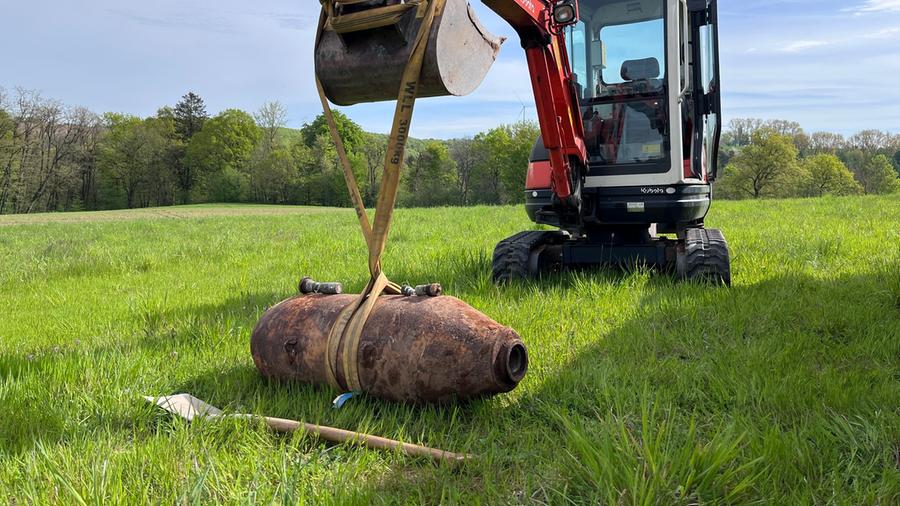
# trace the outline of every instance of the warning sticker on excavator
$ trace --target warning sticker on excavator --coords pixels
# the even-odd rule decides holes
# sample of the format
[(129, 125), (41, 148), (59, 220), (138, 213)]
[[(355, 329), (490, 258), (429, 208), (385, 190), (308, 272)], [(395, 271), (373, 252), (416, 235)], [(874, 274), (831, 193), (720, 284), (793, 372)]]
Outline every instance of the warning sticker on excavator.
[(645, 144), (642, 150), (643, 154), (650, 155), (661, 155), (661, 145), (657, 143), (653, 144)]

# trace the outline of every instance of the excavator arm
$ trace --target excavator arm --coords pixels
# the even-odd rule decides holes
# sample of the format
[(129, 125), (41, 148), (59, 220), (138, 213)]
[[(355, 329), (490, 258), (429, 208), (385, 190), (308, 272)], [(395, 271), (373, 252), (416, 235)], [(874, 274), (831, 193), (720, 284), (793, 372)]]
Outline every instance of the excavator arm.
[[(570, 67), (563, 28), (571, 22), (577, 21), (578, 0), (565, 0), (552, 4), (539, 0), (484, 0), (485, 4), (511, 25), (519, 35), (527, 60), (543, 142), (549, 153), (551, 165), (551, 188), (561, 204), (567, 207), (577, 207), (580, 203), (579, 186), (587, 160), (584, 138), (584, 130), (576, 90), (577, 85)], [(554, 9), (558, 7), (572, 10), (554, 18)]]

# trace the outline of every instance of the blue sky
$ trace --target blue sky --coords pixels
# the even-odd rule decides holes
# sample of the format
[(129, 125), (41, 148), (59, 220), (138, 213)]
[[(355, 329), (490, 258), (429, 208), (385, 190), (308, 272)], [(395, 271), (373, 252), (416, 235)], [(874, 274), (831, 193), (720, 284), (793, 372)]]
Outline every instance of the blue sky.
[[(320, 113), (312, 75), (312, 43), (319, 2), (308, 0), (152, 0), (92, 0), (84, 3), (67, 0), (0, 0), (3, 25), (0, 40), (5, 55), (0, 66), (0, 86), (10, 89), (16, 85), (41, 90), (45, 96), (98, 111), (116, 111), (149, 116), (161, 105), (172, 104), (189, 89), (200, 93), (212, 113), (231, 106), (253, 111), (266, 100), (279, 100), (289, 108), (289, 126), (298, 126)], [(900, 132), (900, 0), (720, 0), (725, 117), (781, 118), (799, 121), (807, 131), (830, 130), (848, 134), (867, 127)], [(511, 29), (479, 2), (474, 2), (484, 24), (493, 32), (510, 38), (482, 87), (470, 96), (420, 100), (412, 133), (416, 136), (444, 138), (467, 135), (524, 117), (534, 119), (533, 99), (523, 53)], [(345, 110), (368, 130), (384, 132), (389, 128), (391, 104), (366, 104)]]

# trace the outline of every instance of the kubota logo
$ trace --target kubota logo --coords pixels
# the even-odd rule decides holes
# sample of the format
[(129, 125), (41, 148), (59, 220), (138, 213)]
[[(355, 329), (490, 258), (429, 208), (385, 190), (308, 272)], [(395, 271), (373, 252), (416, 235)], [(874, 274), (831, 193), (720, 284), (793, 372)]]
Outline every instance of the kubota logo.
[(641, 193), (644, 194), (656, 195), (665, 193), (665, 189), (664, 188), (654, 187), (643, 187), (645, 188), (641, 188)]

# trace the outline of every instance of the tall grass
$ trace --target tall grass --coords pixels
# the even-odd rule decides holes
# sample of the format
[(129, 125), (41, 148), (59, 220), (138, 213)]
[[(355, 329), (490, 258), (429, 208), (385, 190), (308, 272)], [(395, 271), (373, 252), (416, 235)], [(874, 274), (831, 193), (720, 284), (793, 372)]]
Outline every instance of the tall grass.
[(583, 420), (565, 418), (559, 415), (569, 437), (570, 461), (568, 466), (570, 478), (561, 496), (573, 502), (583, 500), (593, 503), (646, 505), (655, 504), (696, 504), (715, 501), (732, 504), (752, 500), (757, 482), (767, 470), (763, 457), (744, 459), (742, 453), (746, 436), (730, 426), (717, 427), (711, 438), (704, 441), (698, 434), (696, 417), (692, 417), (683, 424), (666, 409), (662, 414), (657, 401), (646, 399), (641, 408), (640, 418), (634, 419), (626, 414), (609, 413)]
[[(293, 294), (301, 275), (344, 282), (347, 291), (359, 290), (366, 281), (365, 251), (351, 210), (214, 206), (118, 212), (114, 215), (41, 215), (23, 222), (0, 216), (0, 268), (0, 503), (30, 504), (248, 503), (313, 504), (382, 503), (819, 504), (898, 504), (900, 490), (900, 198), (893, 196), (717, 203), (708, 224), (723, 229), (733, 250), (734, 287), (730, 289), (678, 283), (650, 271), (578, 271), (499, 288), (490, 282), (490, 255), (496, 241), (530, 226), (520, 208), (399, 210), (383, 265), (394, 281), (412, 284), (439, 280), (447, 291), (519, 331), (530, 350), (530, 372), (518, 389), (507, 395), (461, 405), (419, 408), (359, 397), (338, 410), (330, 408), (335, 392), (325, 387), (265, 382), (255, 372), (247, 345), (253, 325), (267, 307)], [(327, 424), (478, 455), (476, 461), (456, 469), (400, 455), (326, 444), (301, 434), (281, 436), (242, 421), (186, 424), (143, 403), (140, 396), (190, 392), (221, 408)]]

